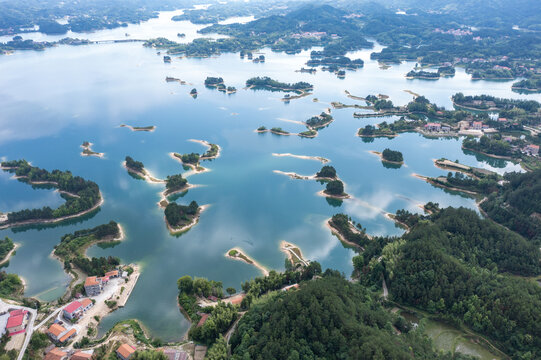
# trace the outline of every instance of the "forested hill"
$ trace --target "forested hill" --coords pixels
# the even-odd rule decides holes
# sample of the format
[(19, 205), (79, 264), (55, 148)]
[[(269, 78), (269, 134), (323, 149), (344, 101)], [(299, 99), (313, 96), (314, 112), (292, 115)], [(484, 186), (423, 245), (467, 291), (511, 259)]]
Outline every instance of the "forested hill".
[[(237, 330), (231, 339), (233, 359), (419, 359), (436, 359), (445, 358), (434, 352), (429, 341), (416, 331), (401, 317), (385, 310), (377, 298), (361, 285), (350, 283), (334, 272), (328, 270), (321, 279), (313, 280), (302, 284), (298, 291), (275, 292), (255, 303), (240, 321)], [(401, 335), (397, 335), (397, 330), (402, 331)]]

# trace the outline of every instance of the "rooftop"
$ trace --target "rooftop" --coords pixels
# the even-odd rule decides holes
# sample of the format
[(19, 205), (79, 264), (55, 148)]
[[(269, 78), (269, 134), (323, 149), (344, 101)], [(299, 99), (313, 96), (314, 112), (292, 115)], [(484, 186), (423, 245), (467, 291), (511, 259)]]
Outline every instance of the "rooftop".
[(14, 327), (16, 327), (22, 325), (24, 319), (24, 315), (22, 313), (21, 315), (11, 316), (9, 318), (7, 322), (6, 328), (8, 329)]
[(60, 342), (64, 342), (70, 338), (70, 337), (76, 333), (76, 329), (74, 328), (73, 328), (70, 330), (59, 339)]
[(62, 326), (58, 324), (54, 323), (56, 324), (53, 324), (49, 327), (48, 332), (54, 336), (57, 337), (61, 334), (67, 330)]
[(87, 307), (88, 305), (92, 303), (92, 301), (90, 299), (86, 298), (84, 300), (83, 298), (80, 302), (83, 307)]
[(64, 308), (64, 312), (65, 311), (70, 314), (74, 312), (80, 308), (81, 308), (82, 304), (78, 301), (74, 301), (68, 305)]
[(91, 276), (86, 278), (84, 286), (92, 286), (99, 285), (99, 281), (98, 283), (96, 276)]
[(122, 357), (127, 358), (136, 351), (135, 350), (132, 346), (131, 346), (127, 344), (122, 344), (117, 350), (117, 351)]
[(85, 360), (90, 359), (92, 358), (92, 354), (86, 353), (79, 351), (78, 351), (69, 359), (72, 360)]
[(44, 360), (60, 360), (67, 356), (67, 353), (64, 352), (57, 348), (53, 348), (44, 358)]

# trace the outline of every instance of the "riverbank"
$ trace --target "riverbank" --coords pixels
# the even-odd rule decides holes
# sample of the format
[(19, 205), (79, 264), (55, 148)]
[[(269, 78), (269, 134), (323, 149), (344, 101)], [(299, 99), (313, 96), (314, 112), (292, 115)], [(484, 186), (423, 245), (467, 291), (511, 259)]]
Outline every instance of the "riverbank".
[(96, 152), (92, 150), (92, 146), (95, 144), (88, 142), (84, 142), (80, 147), (84, 150), (80, 153), (82, 157), (94, 156), (99, 158), (103, 158), (105, 154), (103, 153)]
[(4, 258), (0, 261), (0, 265), (2, 265), (9, 261), (10, 259), (17, 249), (18, 248), (21, 246), (19, 243), (13, 243), (14, 246), (13, 249), (8, 252)]
[(198, 210), (196, 214), (193, 218), (191, 222), (181, 227), (177, 228), (174, 227), (170, 225), (165, 216), (164, 217), (165, 222), (167, 227), (169, 231), (172, 235), (176, 235), (184, 233), (197, 224), (201, 215), (210, 205), (206, 204), (208, 205), (201, 205)]
[(226, 252), (224, 255), (228, 258), (235, 260), (241, 261), (254, 266), (260, 270), (264, 276), (268, 276), (269, 275), (269, 271), (267, 268), (260, 264), (255, 260), (247, 255), (246, 254), (240, 247), (234, 247)]

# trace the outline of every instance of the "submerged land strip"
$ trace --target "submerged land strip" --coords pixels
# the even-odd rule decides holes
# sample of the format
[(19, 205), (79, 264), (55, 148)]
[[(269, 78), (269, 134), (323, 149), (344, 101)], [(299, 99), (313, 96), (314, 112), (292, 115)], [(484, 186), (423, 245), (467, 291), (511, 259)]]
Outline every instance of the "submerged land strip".
[(319, 161), (323, 164), (330, 162), (330, 160), (320, 156), (319, 156), (297, 155), (289, 153), (272, 153), (273, 156), (280, 157), (289, 157), (301, 159), (310, 160), (314, 160)]
[(140, 131), (147, 132), (151, 132), (155, 131), (156, 127), (157, 126), (145, 126), (141, 127), (128, 125), (124, 124), (121, 124), (120, 127), (124, 127), (130, 129), (131, 131), (138, 132), (142, 132)]

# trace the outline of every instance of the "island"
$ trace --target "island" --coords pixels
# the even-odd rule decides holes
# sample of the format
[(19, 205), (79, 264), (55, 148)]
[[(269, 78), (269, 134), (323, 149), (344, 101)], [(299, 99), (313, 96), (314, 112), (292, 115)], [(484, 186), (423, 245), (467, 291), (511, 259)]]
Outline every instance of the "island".
[(145, 168), (143, 163), (135, 160), (129, 156), (126, 156), (125, 161), (122, 163), (124, 167), (129, 173), (134, 175), (150, 183), (165, 183), (165, 181), (157, 178), (150, 174), (150, 172)]
[(91, 149), (94, 144), (87, 141), (84, 141), (81, 146), (81, 148), (84, 150), (81, 152), (81, 156), (94, 156), (99, 158), (103, 158), (104, 157), (104, 153), (95, 152)]
[(421, 70), (417, 71), (413, 70), (406, 74), (406, 78), (409, 79), (417, 79), (434, 80), (438, 80), (441, 76), (439, 72), (432, 72)]
[(255, 77), (247, 80), (246, 83), (246, 87), (250, 89), (259, 90), (277, 91), (286, 92), (293, 92), (299, 95), (304, 95), (313, 90), (313, 85), (306, 82), (288, 83), (281, 82), (274, 80), (269, 77)]
[(151, 132), (155, 131), (156, 127), (157, 126), (146, 126), (140, 127), (123, 124), (121, 124), (120, 127), (123, 127), (128, 128), (132, 131), (136, 132), (141, 131), (147, 132)]
[(79, 217), (90, 213), (98, 209), (103, 203), (103, 198), (100, 192), (98, 185), (92, 181), (86, 180), (78, 176), (73, 176), (71, 172), (67, 171), (53, 170), (52, 172), (32, 166), (25, 160), (14, 160), (1, 162), (1, 169), (14, 174), (16, 179), (34, 186), (47, 187), (52, 187), (57, 189), (66, 202), (56, 209), (52, 209), (47, 206), (40, 209), (26, 209), (8, 213), (7, 216), (1, 217), (0, 229), (23, 226), (24, 225), (54, 223)]
[(344, 192), (344, 183), (340, 180), (334, 180), (327, 182), (325, 190), (322, 191), (318, 193), (320, 195), (326, 197), (338, 199), (347, 199), (351, 198), (351, 196)]
[(541, 76), (537, 76), (539, 77), (533, 77), (529, 79), (525, 79), (514, 83), (512, 85), (512, 90), (518, 92), (532, 93), (536, 93), (541, 92)]
[(330, 109), (327, 109), (326, 112), (322, 112), (320, 115), (314, 116), (304, 122), (284, 119), (279, 119), (281, 120), (301, 124), (306, 126), (307, 130), (299, 133), (291, 133), (285, 130), (280, 127), (274, 127), (268, 130), (265, 126), (261, 126), (254, 131), (260, 133), (264, 133), (269, 132), (278, 135), (289, 136), (294, 135), (307, 138), (315, 138), (318, 134), (318, 130), (327, 126), (334, 120), (330, 113)]
[(191, 95), (194, 99), (197, 98), (198, 93), (196, 88), (194, 88), (190, 91), (189, 95), (190, 93), (190, 97)]
[(220, 91), (225, 93), (230, 94), (236, 93), (237, 89), (235, 87), (229, 86), (226, 87), (223, 78), (219, 77), (207, 77), (204, 82), (204, 85), (208, 88), (215, 88)]
[(87, 258), (86, 253), (87, 249), (92, 246), (101, 243), (116, 244), (124, 239), (124, 233), (122, 228), (116, 221), (110, 221), (109, 223), (97, 226), (91, 229), (80, 230), (76, 231), (72, 234), (67, 234), (62, 237), (60, 242), (53, 251), (53, 255), (64, 264), (64, 269), (78, 279), (81, 271), (86, 276), (104, 276), (106, 273), (115, 269), (120, 265), (120, 260), (115, 257), (111, 257)]
[(170, 156), (174, 159), (181, 162), (185, 166), (189, 167), (196, 172), (201, 172), (210, 171), (206, 168), (200, 166), (200, 161), (217, 159), (220, 155), (221, 149), (219, 145), (211, 143), (207, 141), (203, 140), (190, 139), (187, 141), (195, 142), (207, 147), (207, 151), (201, 155), (197, 153), (188, 153), (184, 154), (174, 153), (170, 153)]
[(384, 162), (400, 165), (404, 164), (403, 157), (403, 156), (401, 152), (392, 150), (388, 148), (385, 148), (382, 153), (375, 151), (370, 151), (371, 153), (376, 155)]
[(314, 116), (307, 120), (306, 123), (307, 127), (311, 130), (316, 130), (327, 126), (334, 120), (329, 111), (327, 112), (322, 112), (320, 115)]
[(165, 81), (169, 83), (170, 82), (177, 82), (181, 85), (186, 85), (187, 83), (187, 82), (182, 80), (178, 78), (167, 76), (165, 79)]
[(260, 270), (264, 276), (267, 276), (269, 273), (268, 269), (263, 266), (256, 261), (252, 258), (245, 254), (245, 252), (241, 249), (237, 247), (236, 247), (227, 251), (225, 255), (228, 258), (242, 261), (250, 265), (254, 266)]
[(171, 234), (181, 234), (187, 231), (196, 224), (199, 220), (201, 213), (205, 210), (207, 206), (199, 206), (196, 201), (192, 201), (188, 206), (180, 205), (175, 202), (169, 202), (165, 208), (165, 217), (166, 225)]

